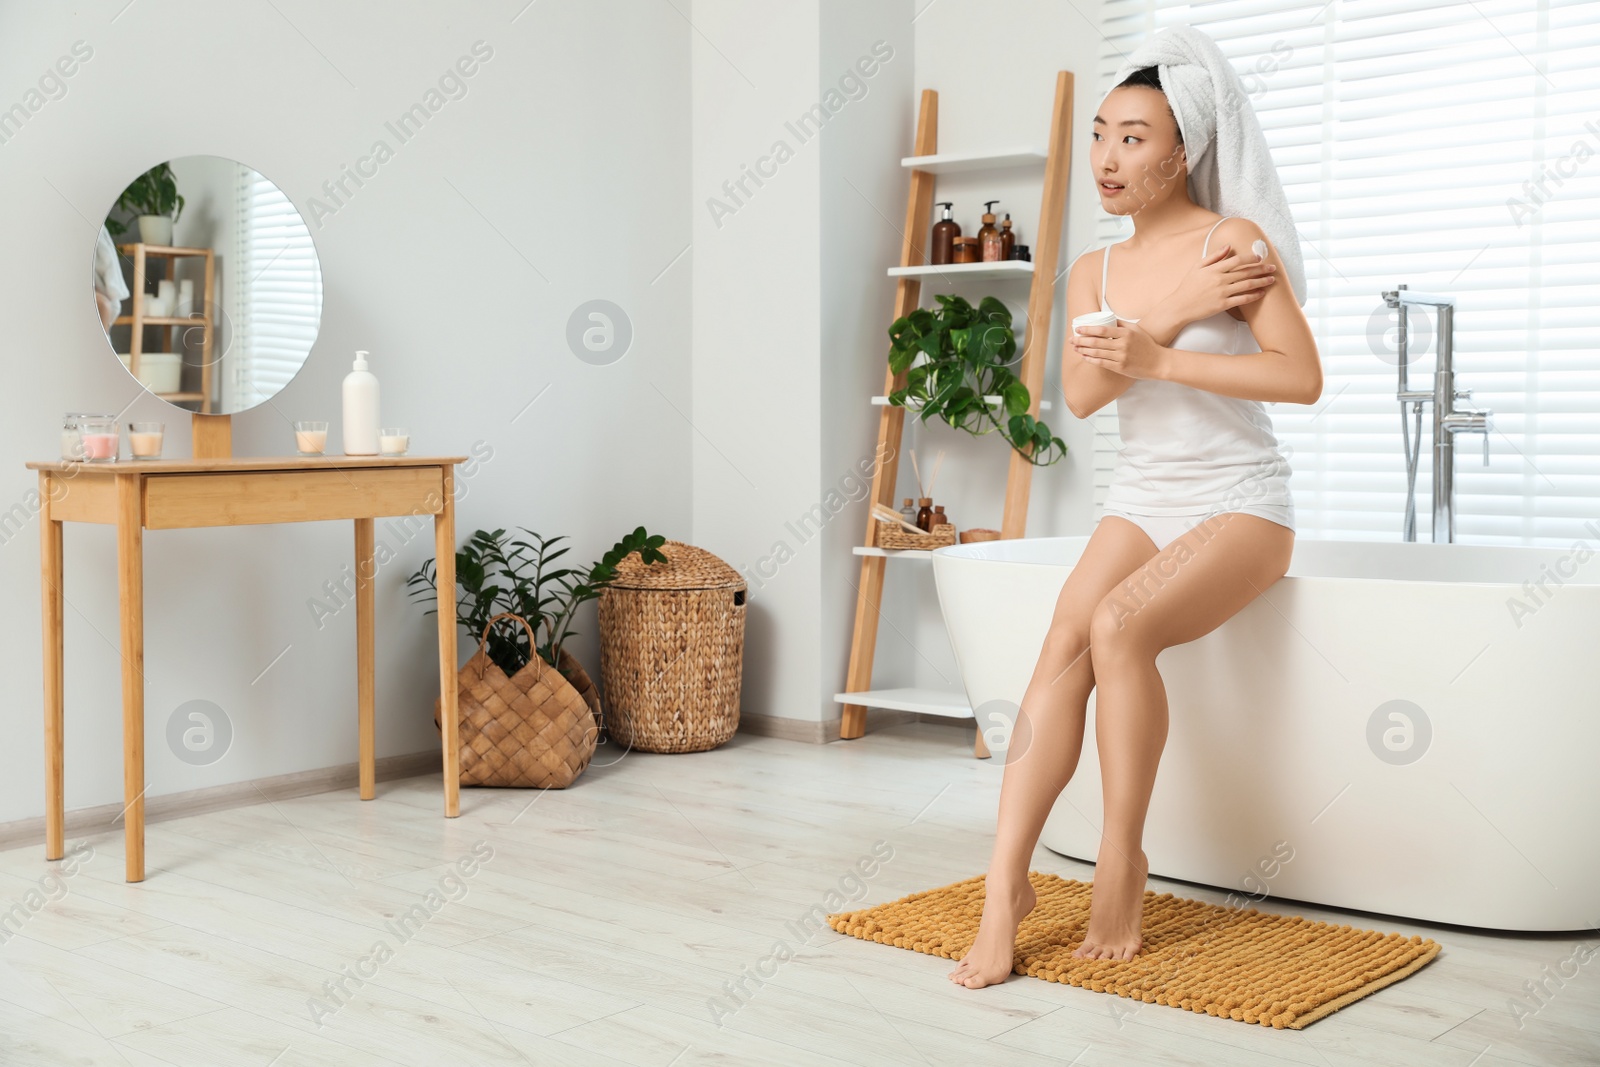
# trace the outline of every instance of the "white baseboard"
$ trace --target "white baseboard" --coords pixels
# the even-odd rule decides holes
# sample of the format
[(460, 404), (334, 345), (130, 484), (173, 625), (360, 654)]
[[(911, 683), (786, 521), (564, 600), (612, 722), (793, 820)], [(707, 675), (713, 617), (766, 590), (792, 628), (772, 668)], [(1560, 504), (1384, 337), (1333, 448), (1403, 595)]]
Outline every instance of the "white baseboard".
[[(358, 763), (341, 765), (145, 798), (146, 824), (208, 812), (353, 787), (359, 784)], [(441, 753), (438, 749), (418, 753), (379, 758), (375, 762), (376, 780), (383, 781), (442, 772)], [(114, 803), (66, 812), (65, 835), (73, 836), (121, 827), (122, 804)], [(45, 842), (45, 820), (43, 815), (0, 824), (0, 850)]]
[[(824, 744), (838, 740), (842, 717), (818, 721), (741, 713), (738, 730), (758, 736), (768, 736), (809, 743)], [(915, 722), (960, 727), (970, 732), (975, 726), (971, 720), (888, 709), (868, 708), (865, 729), (869, 733), (879, 729)]]

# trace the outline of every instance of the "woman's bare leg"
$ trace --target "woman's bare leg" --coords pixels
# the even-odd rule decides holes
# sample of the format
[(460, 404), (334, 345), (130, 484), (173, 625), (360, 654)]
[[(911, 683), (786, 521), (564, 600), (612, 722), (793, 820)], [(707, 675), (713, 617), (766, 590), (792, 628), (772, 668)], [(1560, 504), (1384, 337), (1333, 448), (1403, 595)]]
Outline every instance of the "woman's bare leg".
[(1096, 730), (1103, 785), (1104, 819), (1093, 884), (1092, 908), (1084, 942), (1073, 954), (1085, 958), (1129, 959), (1140, 950), (1142, 909), (1148, 863), (1142, 848), (1142, 832), (1168, 725), (1167, 695), (1154, 661), (1161, 650), (1202, 637), (1237, 612), (1286, 572), (1293, 549), (1293, 531), (1270, 520), (1240, 513), (1224, 513), (1185, 533), (1133, 574), (1098, 604), (1090, 624), (1091, 656), (1096, 684)]
[(1089, 649), (1090, 622), (1097, 604), (1157, 551), (1140, 527), (1116, 516), (1106, 516), (1097, 525), (1083, 553), (1064, 583), (1034, 672), (1023, 698), (1006, 755), (995, 842), (986, 882), (985, 905), (976, 941), (948, 977), (972, 989), (1001, 981), (1012, 972), (1017, 926), (1034, 905), (1034, 894), (1026, 875), (1045, 820), (1055, 801), (1074, 773), (1082, 747), (1087, 698), (1095, 682)]

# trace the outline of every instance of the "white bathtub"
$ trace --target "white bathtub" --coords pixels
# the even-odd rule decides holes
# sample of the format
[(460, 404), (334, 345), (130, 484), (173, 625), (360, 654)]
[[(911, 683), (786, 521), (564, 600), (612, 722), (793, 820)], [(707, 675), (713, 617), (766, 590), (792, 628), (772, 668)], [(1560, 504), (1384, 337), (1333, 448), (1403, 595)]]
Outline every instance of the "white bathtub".
[[(1192, 881), (1262, 900), (1264, 895), (1424, 920), (1506, 930), (1567, 931), (1600, 928), (1600, 555), (1579, 564), (1573, 550), (1301, 540), (1287, 575), (1217, 631), (1157, 658), (1169, 695), (1170, 727), (1147, 822), (1145, 848), (1153, 875)], [(932, 554), (938, 594), (964, 685), (983, 728), (1024, 695), (1059, 592), (1087, 537), (1017, 539), (943, 547)], [(1042, 844), (1058, 853), (1093, 862), (1103, 807), (1091, 699), (1083, 756), (1043, 830)], [(1509, 605), (1514, 598), (1533, 611), (1516, 618)], [(1546, 580), (1545, 593), (1524, 590), (1528, 580)]]

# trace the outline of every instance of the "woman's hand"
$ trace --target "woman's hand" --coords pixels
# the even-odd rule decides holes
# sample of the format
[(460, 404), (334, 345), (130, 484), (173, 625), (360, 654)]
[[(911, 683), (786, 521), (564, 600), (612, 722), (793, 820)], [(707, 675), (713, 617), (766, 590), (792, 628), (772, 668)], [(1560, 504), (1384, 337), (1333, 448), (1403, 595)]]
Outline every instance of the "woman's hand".
[(1120, 323), (1115, 326), (1089, 326), (1080, 328), (1072, 340), (1074, 349), (1086, 362), (1131, 378), (1139, 379), (1164, 377), (1168, 349), (1157, 344), (1151, 336), (1137, 325)]
[(1234, 255), (1231, 245), (1224, 245), (1186, 273), (1178, 286), (1163, 303), (1176, 307), (1183, 322), (1193, 322), (1246, 303), (1261, 299), (1275, 282), (1276, 266), (1263, 258), (1256, 258), (1254, 252)]
[(114, 300), (106, 293), (96, 290), (95, 295), (97, 305), (104, 329), (109, 330), (120, 311), (120, 302)]

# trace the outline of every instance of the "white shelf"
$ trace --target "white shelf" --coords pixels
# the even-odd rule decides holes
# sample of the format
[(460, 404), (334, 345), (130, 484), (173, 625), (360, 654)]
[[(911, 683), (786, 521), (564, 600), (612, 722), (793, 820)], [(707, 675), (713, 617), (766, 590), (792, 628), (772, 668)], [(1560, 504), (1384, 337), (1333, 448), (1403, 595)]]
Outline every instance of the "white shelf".
[(935, 174), (944, 174), (1038, 166), (1043, 165), (1048, 157), (1046, 152), (1031, 148), (992, 153), (970, 154), (945, 153), (918, 157), (904, 157), (901, 161), (902, 166), (909, 169), (916, 169)]
[(849, 693), (835, 693), (835, 702), (870, 707), (908, 711), (954, 718), (974, 718), (971, 707), (964, 692), (955, 692), (928, 688), (900, 687)]
[[(871, 396), (871, 403), (876, 406), (888, 406), (889, 400), (886, 395)], [(998, 406), (1003, 403), (1003, 398), (997, 395), (990, 395), (985, 398), (991, 406)], [(1040, 400), (1040, 411), (1050, 410), (1052, 402), (1048, 400)], [(921, 410), (921, 405), (905, 405), (906, 411), (916, 411)]]
[(931, 559), (932, 550), (928, 549), (921, 550), (909, 549), (892, 550), (874, 546), (854, 546), (853, 552), (858, 555), (869, 556), (881, 556), (889, 558), (904, 557), (924, 559)]
[(958, 264), (907, 266), (888, 268), (888, 276), (892, 278), (909, 277), (937, 277), (949, 279), (964, 278), (1007, 278), (1030, 277), (1034, 272), (1033, 261), (1003, 260), (998, 261)]

